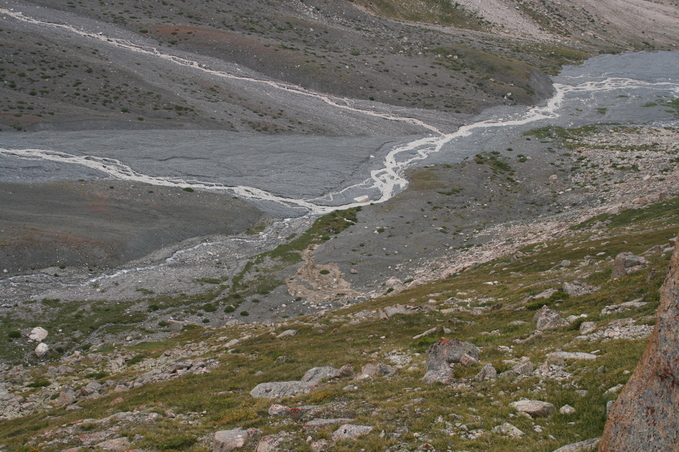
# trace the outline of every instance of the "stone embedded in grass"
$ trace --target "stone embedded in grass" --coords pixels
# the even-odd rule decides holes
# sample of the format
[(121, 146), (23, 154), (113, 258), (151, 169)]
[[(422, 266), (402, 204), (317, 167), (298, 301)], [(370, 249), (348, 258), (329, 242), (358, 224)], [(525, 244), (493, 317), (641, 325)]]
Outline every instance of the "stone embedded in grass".
[(99, 390), (104, 386), (96, 381), (92, 381), (85, 386), (80, 389), (81, 394), (84, 396), (89, 396), (97, 393), (100, 391)]
[(380, 375), (385, 376), (389, 376), (393, 375), (397, 370), (391, 366), (384, 364), (380, 364), (368, 363), (361, 368), (361, 372), (355, 377), (356, 380), (360, 380), (374, 377)]
[(479, 348), (470, 342), (457, 339), (452, 339), (442, 338), (430, 346), (427, 352), (426, 361), (427, 367), (427, 371), (448, 368), (451, 363), (459, 363), (463, 355), (466, 354), (478, 360), (479, 356)]
[(522, 357), (519, 363), (518, 363), (511, 369), (519, 375), (527, 375), (533, 372), (533, 368), (534, 369), (529, 357)]
[(589, 353), (581, 352), (566, 352), (561, 351), (547, 354), (547, 362), (551, 364), (561, 364), (568, 360), (595, 360), (600, 356)]
[(267, 413), (271, 416), (285, 416), (289, 414), (291, 410), (292, 409), (288, 407), (280, 404), (272, 404), (269, 408)]
[(545, 417), (551, 415), (555, 410), (555, 406), (551, 403), (542, 401), (534, 400), (529, 400), (525, 399), (523, 400), (517, 401), (510, 404), (510, 406), (516, 410), (516, 411), (525, 413), (533, 417)]
[(291, 329), (289, 329), (284, 331), (275, 337), (279, 338), (291, 337), (296, 335), (297, 334), (297, 330)]
[(321, 367), (316, 367), (308, 370), (302, 378), (301, 381), (316, 384), (318, 384), (324, 381), (336, 378), (338, 378), (343, 374), (340, 370), (335, 368), (331, 366), (325, 366)]
[(579, 331), (581, 335), (585, 335), (589, 334), (593, 332), (597, 329), (597, 325), (596, 322), (589, 321), (587, 322), (583, 322), (580, 326), (580, 327)]
[(41, 327), (36, 327), (31, 330), (31, 331), (29, 335), (29, 338), (37, 342), (42, 342), (48, 335), (48, 331)]
[(592, 286), (584, 282), (577, 280), (572, 281), (574, 282), (564, 282), (563, 287), (563, 291), (570, 296), (578, 296), (594, 292), (600, 289), (599, 287)]
[(627, 311), (627, 310), (640, 308), (648, 304), (647, 302), (642, 302), (642, 297), (634, 300), (614, 305), (607, 306), (601, 310), (601, 315), (609, 315), (615, 313)]
[(423, 381), (430, 384), (435, 383), (449, 384), (452, 382), (453, 372), (451, 365), (461, 362), (462, 357), (466, 355), (478, 361), (479, 353), (479, 349), (470, 342), (457, 339), (451, 339), (443, 338), (431, 345), (427, 351), (426, 364), (426, 372)]
[(121, 451), (130, 449), (130, 442), (128, 438), (124, 437), (119, 437), (96, 444), (96, 448), (111, 451)]
[(533, 321), (537, 323), (536, 329), (541, 331), (551, 329), (555, 329), (567, 325), (568, 323), (567, 321), (561, 318), (560, 314), (556, 311), (552, 309), (547, 306), (543, 306), (533, 317)]
[(522, 431), (513, 425), (506, 422), (493, 428), (492, 431), (494, 433), (501, 434), (507, 436), (511, 438), (519, 438), (525, 435)]
[(460, 359), (460, 364), (461, 364), (466, 367), (471, 367), (475, 365), (479, 364), (479, 360), (470, 355), (466, 353), (465, 352)]
[(613, 263), (613, 270), (611, 275), (611, 279), (615, 279), (640, 270), (647, 267), (649, 264), (648, 260), (640, 256), (637, 256), (630, 252), (624, 252), (617, 255)]
[(274, 435), (268, 435), (262, 438), (258, 443), (256, 448), (256, 452), (271, 452), (275, 451), (280, 450), (279, 447), (288, 435), (288, 433), (284, 431)]
[(475, 381), (485, 381), (493, 379), (497, 377), (497, 371), (491, 363), (487, 363), (481, 370), (474, 378)]
[(236, 428), (231, 430), (219, 431), (215, 433), (213, 447), (213, 452), (227, 452), (244, 446), (247, 440), (262, 433), (260, 430), (253, 428), (246, 430), (240, 428)]
[(41, 358), (45, 356), (49, 350), (49, 346), (47, 344), (40, 342), (36, 347), (34, 351), (35, 355), (39, 358)]
[(552, 452), (593, 452), (597, 450), (601, 438), (594, 438), (590, 439), (576, 443), (566, 445), (558, 449)]
[(265, 398), (276, 399), (290, 397), (311, 391), (317, 385), (313, 383), (297, 381), (289, 381), (287, 382), (274, 382), (260, 383), (250, 391), (250, 395), (255, 398)]
[(560, 413), (566, 415), (576, 414), (576, 411), (572, 406), (568, 405), (563, 405), (559, 410)]
[(356, 425), (344, 424), (332, 434), (332, 440), (353, 439), (367, 434), (372, 431), (373, 427), (360, 425)]

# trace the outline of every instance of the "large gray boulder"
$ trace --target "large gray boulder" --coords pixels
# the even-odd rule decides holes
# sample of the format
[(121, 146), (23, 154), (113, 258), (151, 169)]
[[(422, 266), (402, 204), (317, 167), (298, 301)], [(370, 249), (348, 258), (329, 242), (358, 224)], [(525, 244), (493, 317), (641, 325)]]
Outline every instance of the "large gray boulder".
[(679, 250), (675, 249), (669, 265), (668, 275), (660, 291), (660, 303), (657, 311), (655, 327), (640, 361), (631, 377), (610, 410), (601, 441), (599, 450), (603, 452), (648, 451), (679, 451), (679, 361), (679, 273)]

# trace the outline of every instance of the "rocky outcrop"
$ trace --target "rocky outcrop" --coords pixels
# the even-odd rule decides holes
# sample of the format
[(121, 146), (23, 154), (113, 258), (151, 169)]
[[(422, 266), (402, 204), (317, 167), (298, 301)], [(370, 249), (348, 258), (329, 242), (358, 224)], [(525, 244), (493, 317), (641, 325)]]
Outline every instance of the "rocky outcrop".
[(613, 269), (611, 277), (613, 279), (618, 278), (642, 269), (648, 266), (649, 262), (644, 258), (640, 256), (637, 256), (630, 252), (624, 252), (617, 255), (613, 264)]
[(568, 324), (568, 322), (562, 318), (558, 312), (552, 309), (547, 306), (544, 306), (534, 315), (533, 320), (537, 324), (536, 326), (537, 330), (543, 331), (544, 330), (555, 329)]
[(261, 431), (254, 429), (255, 428), (246, 430), (239, 428), (229, 430), (215, 432), (213, 447), (213, 452), (226, 452), (243, 447), (250, 438), (261, 434)]
[(517, 401), (510, 404), (510, 406), (516, 410), (516, 411), (521, 412), (528, 414), (533, 417), (545, 417), (551, 415), (555, 410), (555, 406), (551, 403), (542, 401), (534, 400), (527, 400), (523, 400)]
[(285, 382), (272, 382), (260, 383), (250, 391), (251, 396), (255, 398), (265, 398), (278, 399), (295, 396), (299, 394), (311, 391), (317, 384), (307, 382), (295, 381), (289, 381)]
[(452, 382), (453, 372), (451, 365), (459, 363), (465, 354), (478, 361), (479, 355), (479, 349), (473, 344), (467, 341), (456, 339), (450, 339), (442, 338), (427, 349), (426, 364), (426, 373), (422, 380), (426, 383), (438, 383), (448, 384)]
[(612, 451), (679, 451), (679, 388), (676, 384), (679, 380), (679, 349), (676, 344), (679, 339), (679, 253), (676, 249), (671, 259), (667, 277), (661, 289), (661, 296), (655, 326), (649, 342), (635, 371), (611, 409), (606, 423), (599, 450), (603, 452)]

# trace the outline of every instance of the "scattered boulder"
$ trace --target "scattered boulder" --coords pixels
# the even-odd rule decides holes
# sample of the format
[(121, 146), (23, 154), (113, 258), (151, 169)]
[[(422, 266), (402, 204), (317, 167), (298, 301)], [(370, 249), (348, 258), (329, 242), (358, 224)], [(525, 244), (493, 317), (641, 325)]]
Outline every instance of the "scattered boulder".
[(277, 337), (279, 339), (287, 337), (291, 337), (296, 335), (297, 334), (297, 330), (291, 329), (289, 329), (284, 331), (275, 337)]
[(479, 360), (470, 355), (466, 353), (465, 352), (460, 359), (460, 364), (461, 364), (466, 367), (471, 367), (475, 365), (479, 364)]
[(185, 326), (185, 323), (181, 321), (173, 320), (172, 319), (168, 321), (168, 327), (171, 333), (180, 333)]
[(512, 370), (518, 375), (527, 375), (533, 372), (534, 367), (531, 362), (529, 357), (522, 357), (519, 363), (513, 366)]
[(583, 322), (580, 326), (580, 327), (579, 331), (581, 335), (585, 335), (589, 334), (593, 332), (597, 329), (597, 326), (596, 322), (588, 321), (587, 322)]
[(41, 341), (36, 347), (34, 351), (35, 355), (39, 358), (43, 358), (47, 353), (49, 350), (49, 346)]
[(630, 252), (623, 252), (616, 256), (613, 263), (613, 269), (611, 279), (615, 279), (640, 270), (647, 267), (649, 263), (646, 259), (640, 256), (637, 256)]
[(560, 413), (566, 415), (576, 414), (576, 411), (572, 406), (568, 405), (563, 405), (559, 410)]
[(310, 447), (312, 452), (326, 452), (330, 450), (331, 448), (332, 442), (331, 444), (328, 440), (322, 439), (311, 443)]
[(269, 408), (267, 413), (271, 416), (285, 416), (291, 413), (291, 408), (288, 407), (283, 405), (277, 404), (272, 404)]
[(643, 302), (641, 298), (638, 299), (622, 303), (615, 305), (610, 305), (603, 308), (600, 315), (609, 315), (614, 313), (623, 312), (632, 309), (637, 309), (642, 307), (648, 304), (647, 302)]
[(41, 342), (48, 336), (48, 331), (41, 327), (36, 327), (31, 330), (29, 337), (32, 341)]
[(309, 429), (324, 428), (332, 425), (341, 424), (346, 424), (354, 421), (354, 419), (348, 418), (331, 418), (329, 419), (320, 418), (314, 419), (309, 421), (304, 424), (304, 429)]
[(287, 382), (274, 382), (260, 383), (250, 391), (250, 395), (255, 398), (262, 398), (279, 399), (289, 397), (308, 392), (317, 385), (313, 383), (297, 381), (289, 381)]
[(533, 320), (537, 325), (536, 329), (541, 331), (546, 330), (558, 328), (564, 326), (568, 324), (568, 322), (562, 318), (558, 312), (552, 309), (547, 306), (544, 306), (534, 315)]
[(564, 282), (563, 287), (563, 291), (570, 296), (578, 296), (594, 292), (600, 289), (598, 287), (592, 286), (584, 282), (577, 280), (572, 281), (574, 282)]
[(497, 371), (491, 363), (487, 363), (481, 370), (474, 378), (475, 381), (485, 381), (493, 379), (497, 377)]
[(396, 368), (402, 368), (408, 365), (412, 360), (412, 356), (403, 353), (398, 351), (393, 351), (386, 355), (385, 354), (385, 358), (389, 360)]
[(594, 438), (590, 439), (576, 443), (566, 445), (558, 449), (552, 452), (591, 452), (596, 451), (598, 446), (600, 442), (600, 438)]
[(535, 400), (529, 400), (526, 399), (511, 403), (510, 406), (517, 411), (522, 412), (528, 414), (533, 417), (545, 417), (551, 415), (556, 409), (554, 405), (548, 402), (541, 401)]
[(561, 364), (568, 360), (593, 360), (598, 358), (598, 356), (590, 353), (580, 352), (566, 352), (561, 351), (547, 354), (547, 362), (551, 364)]
[(599, 450), (603, 452), (616, 451), (649, 450), (651, 444), (653, 450), (663, 451), (676, 450), (679, 443), (679, 388), (676, 383), (679, 379), (679, 349), (676, 345), (679, 338), (679, 251), (675, 250), (670, 261), (668, 274), (664, 283), (660, 290), (660, 301), (656, 316), (656, 323), (646, 348), (634, 372), (611, 409), (606, 422)]
[(393, 306), (388, 306), (382, 309), (378, 309), (378, 316), (382, 319), (388, 319), (394, 315), (401, 314), (405, 314), (405, 315), (414, 313), (414, 312), (401, 305), (397, 305)]
[(341, 377), (341, 371), (331, 366), (324, 366), (322, 367), (316, 367), (309, 370), (304, 375), (301, 380), (302, 382), (306, 382), (314, 384), (319, 384), (323, 381)]
[(445, 369), (440, 369), (427, 371), (422, 379), (423, 382), (429, 384), (439, 383), (444, 384), (452, 384), (454, 377), (454, 371), (450, 368)]
[(475, 345), (470, 342), (457, 339), (450, 339), (442, 338), (430, 346), (426, 355), (426, 367), (427, 371), (445, 369), (450, 367), (450, 364), (459, 363), (463, 355), (467, 355), (477, 360), (479, 357), (479, 350)]
[(426, 365), (426, 371), (422, 381), (429, 384), (437, 383), (450, 384), (453, 380), (453, 365), (460, 362), (466, 354), (465, 362), (478, 361), (479, 353), (479, 349), (470, 342), (457, 339), (450, 339), (442, 338), (427, 349)]
[(435, 333), (439, 330), (439, 327), (434, 327), (427, 330), (420, 334), (413, 336), (413, 340), (417, 340), (427, 336), (431, 335)]
[(510, 437), (511, 438), (519, 438), (525, 435), (524, 432), (519, 429), (510, 423), (506, 422), (493, 428), (492, 432)]
[(244, 446), (247, 440), (261, 433), (261, 431), (257, 429), (252, 429), (244, 430), (240, 428), (236, 428), (231, 430), (219, 431), (215, 433), (213, 447), (213, 452), (227, 452)]
[(89, 396), (95, 394), (99, 392), (103, 386), (103, 385), (99, 383), (96, 381), (92, 381), (82, 388), (81, 389), (80, 391), (83, 396)]
[(287, 432), (282, 432), (272, 435), (268, 435), (262, 438), (259, 442), (254, 452), (272, 452), (276, 451), (284, 440), (287, 435)]
[(382, 376), (390, 376), (394, 374), (397, 370), (393, 367), (385, 364), (380, 364), (368, 363), (362, 367), (361, 372), (354, 379), (359, 380), (370, 378), (381, 375)]
[(127, 437), (119, 437), (96, 444), (97, 449), (102, 449), (106, 451), (117, 452), (125, 451), (130, 449), (130, 443)]
[(373, 427), (368, 426), (358, 425), (344, 424), (332, 434), (332, 439), (336, 441), (344, 439), (353, 439), (367, 434), (371, 432)]

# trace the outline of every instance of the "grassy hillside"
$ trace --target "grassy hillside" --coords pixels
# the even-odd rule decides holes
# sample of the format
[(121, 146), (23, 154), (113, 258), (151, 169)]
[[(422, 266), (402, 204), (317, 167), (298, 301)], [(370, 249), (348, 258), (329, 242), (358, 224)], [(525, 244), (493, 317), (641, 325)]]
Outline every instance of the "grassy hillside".
[[(287, 449), (310, 450), (310, 443), (329, 438), (338, 425), (312, 429), (304, 425), (314, 418), (352, 418), (355, 424), (373, 426), (372, 432), (358, 441), (340, 440), (332, 450), (415, 450), (428, 444), (437, 450), (550, 451), (559, 446), (600, 435), (605, 419), (606, 402), (616, 398), (615, 386), (626, 382), (644, 347), (651, 327), (670, 253), (666, 249), (668, 240), (677, 234), (679, 199), (674, 199), (575, 225), (571, 237), (535, 244), (509, 256), (435, 282), (334, 312), (321, 313), (282, 323), (239, 325), (216, 329), (193, 326), (163, 342), (143, 342), (129, 346), (107, 346), (95, 352), (84, 351), (16, 373), (6, 383), (10, 392), (55, 408), (36, 408), (33, 415), (0, 422), (0, 440), (8, 451), (51, 451), (82, 447), (113, 438), (127, 438), (135, 449), (209, 451), (214, 431), (235, 428), (258, 428), (266, 434), (286, 433), (282, 441)], [(298, 417), (273, 417), (266, 412), (274, 401), (252, 398), (248, 392), (261, 382), (297, 380), (311, 367), (352, 365), (357, 373), (368, 363), (392, 365), (393, 374), (357, 380), (347, 377), (324, 383), (309, 393), (280, 401), (290, 407), (304, 407)], [(470, 367), (456, 366), (453, 385), (423, 383), (426, 349), (441, 336), (468, 340), (481, 348), (480, 363)], [(157, 383), (144, 383), (139, 377), (155, 368), (169, 369), (176, 361), (202, 359), (210, 373), (188, 374)], [(555, 413), (549, 417), (532, 419), (518, 414), (508, 404), (523, 397), (551, 402), (559, 409), (567, 404), (575, 409), (574, 414)], [(650, 263), (647, 268), (611, 281), (612, 258), (624, 250), (644, 256)], [(534, 314), (546, 304), (565, 318), (572, 317), (569, 325), (535, 334)], [(67, 387), (77, 391), (94, 380), (104, 384), (98, 396), (82, 397), (69, 409), (55, 405)], [(528, 359), (534, 368), (525, 374), (506, 373), (491, 381), (477, 382), (472, 379), (485, 363), (492, 363), (499, 373), (508, 371)], [(547, 361), (547, 354), (557, 351), (594, 353), (598, 357), (590, 361)], [(599, 289), (582, 295), (566, 294), (563, 283), (578, 281)], [(513, 439), (491, 430), (508, 421), (525, 434)], [(406, 306), (406, 313), (380, 318), (377, 309), (397, 305)], [(595, 322), (595, 330), (581, 338), (580, 328), (583, 322)], [(646, 303), (635, 307), (604, 308), (630, 301)], [(297, 335), (278, 338), (280, 332), (295, 329)], [(8, 338), (6, 323), (2, 334)]]

